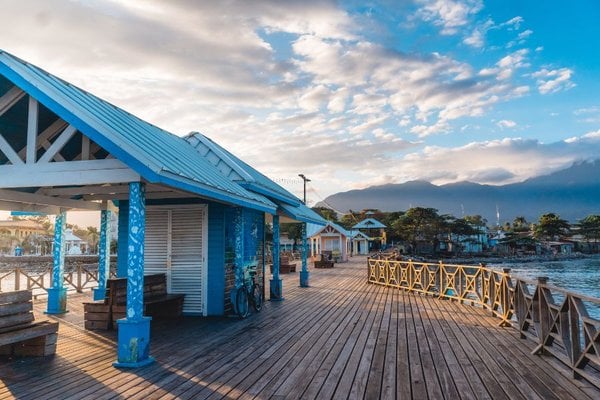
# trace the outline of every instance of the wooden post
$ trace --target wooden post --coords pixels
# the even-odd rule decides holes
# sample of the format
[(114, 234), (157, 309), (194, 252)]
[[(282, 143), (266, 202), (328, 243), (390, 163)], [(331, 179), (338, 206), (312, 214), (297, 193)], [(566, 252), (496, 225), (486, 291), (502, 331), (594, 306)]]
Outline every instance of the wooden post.
[(302, 253), (301, 251), (302, 259), (302, 268), (300, 274), (300, 287), (309, 287), (309, 272), (307, 266), (307, 223), (303, 221), (302, 226)]
[(547, 285), (548, 277), (538, 277), (536, 289), (534, 296), (534, 303), (533, 310), (534, 314), (533, 318), (536, 330), (538, 341), (538, 345), (532, 352), (532, 354), (544, 354), (544, 339), (548, 332), (548, 314), (549, 312), (547, 304), (544, 298), (543, 285)]
[(132, 368), (144, 366), (153, 362), (154, 358), (149, 355), (150, 343), (150, 324), (151, 318), (143, 316), (144, 284), (144, 250), (145, 228), (145, 185), (140, 182), (131, 182), (129, 186), (129, 203), (127, 277), (127, 294), (126, 319), (118, 319), (118, 343), (117, 360), (113, 365), (120, 368)]
[(280, 252), (280, 237), (279, 215), (273, 215), (273, 248), (272, 252), (273, 264), (273, 277), (270, 282), (270, 300), (275, 301), (283, 300), (282, 291), (282, 281), (279, 274), (280, 262), (279, 252)]
[(48, 297), (47, 314), (61, 314), (67, 312), (66, 307), (66, 289), (64, 285), (65, 243), (66, 216), (66, 212), (63, 211), (56, 215), (55, 224), (53, 258), (52, 281), (52, 287), (48, 289)]

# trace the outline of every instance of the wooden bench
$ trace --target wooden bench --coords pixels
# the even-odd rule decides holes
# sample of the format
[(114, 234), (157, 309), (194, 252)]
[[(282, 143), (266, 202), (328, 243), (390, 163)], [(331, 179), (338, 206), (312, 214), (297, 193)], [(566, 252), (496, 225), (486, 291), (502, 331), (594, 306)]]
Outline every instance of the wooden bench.
[[(85, 328), (88, 329), (106, 330), (117, 327), (116, 321), (126, 317), (127, 288), (127, 278), (116, 278), (107, 280), (107, 294), (104, 301), (96, 302), (84, 303), (84, 312)], [(182, 315), (183, 308), (184, 294), (167, 294), (166, 274), (144, 275), (144, 299), (143, 310), (144, 314), (156, 318), (176, 318)]]
[(19, 356), (47, 356), (55, 353), (58, 327), (59, 323), (46, 320), (40, 321), (34, 321), (32, 301), (32, 292), (28, 290), (11, 292), (0, 293), (0, 355)]
[[(285, 274), (293, 272), (296, 272), (296, 263), (291, 263), (290, 261), (290, 257), (288, 256), (282, 256), (284, 255), (280, 256), (280, 262), (279, 273), (281, 274)], [(271, 275), (273, 272), (273, 265), (270, 265)]]
[(323, 251), (323, 252), (320, 256), (320, 260), (315, 260), (314, 263), (314, 267), (317, 268), (332, 268), (334, 267), (334, 263), (333, 259), (332, 252), (328, 251)]

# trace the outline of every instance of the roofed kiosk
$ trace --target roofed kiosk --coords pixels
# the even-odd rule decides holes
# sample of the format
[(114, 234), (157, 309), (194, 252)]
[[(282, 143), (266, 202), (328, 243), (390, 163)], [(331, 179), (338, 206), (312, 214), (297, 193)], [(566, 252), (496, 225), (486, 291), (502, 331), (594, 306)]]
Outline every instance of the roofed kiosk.
[[(4, 51), (0, 51), (0, 209), (28, 212), (39, 212), (56, 215), (54, 247), (53, 287), (49, 289), (47, 313), (65, 313), (66, 290), (63, 286), (65, 221), (68, 210), (101, 210), (99, 286), (94, 298), (103, 298), (108, 268), (108, 222), (113, 202), (119, 210), (118, 276), (128, 278), (127, 317), (120, 321), (116, 367), (136, 367), (149, 363), (150, 319), (143, 315), (143, 275), (163, 271), (168, 277), (168, 289), (174, 293), (185, 293), (184, 313), (203, 315), (224, 315), (232, 309), (227, 294), (237, 289), (226, 284), (228, 273), (236, 276), (250, 265), (264, 271), (264, 225), (268, 216), (277, 230), (280, 217), (305, 223), (325, 224), (323, 220), (293, 195), (205, 136), (196, 133), (184, 138), (165, 131), (55, 76)], [(271, 282), (272, 297), (282, 298), (277, 262)]]

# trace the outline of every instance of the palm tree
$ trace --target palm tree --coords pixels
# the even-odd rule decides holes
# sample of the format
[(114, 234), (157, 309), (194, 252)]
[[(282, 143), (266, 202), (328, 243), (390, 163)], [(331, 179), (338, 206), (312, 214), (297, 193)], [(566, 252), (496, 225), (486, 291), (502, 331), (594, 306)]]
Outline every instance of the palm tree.
[(87, 240), (91, 248), (93, 253), (97, 253), (97, 248), (100, 236), (97, 228), (93, 226), (88, 226), (86, 229), (86, 234)]

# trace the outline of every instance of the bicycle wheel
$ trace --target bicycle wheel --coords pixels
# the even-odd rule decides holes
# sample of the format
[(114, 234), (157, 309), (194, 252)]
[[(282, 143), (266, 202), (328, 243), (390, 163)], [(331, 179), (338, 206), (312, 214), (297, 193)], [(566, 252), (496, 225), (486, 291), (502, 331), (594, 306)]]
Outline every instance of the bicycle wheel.
[(254, 308), (257, 312), (261, 310), (263, 305), (263, 296), (262, 289), (258, 284), (254, 284), (252, 293), (253, 303)]
[(246, 318), (249, 312), (249, 307), (248, 296), (244, 287), (237, 289), (236, 300), (236, 310), (238, 314), (241, 318)]

